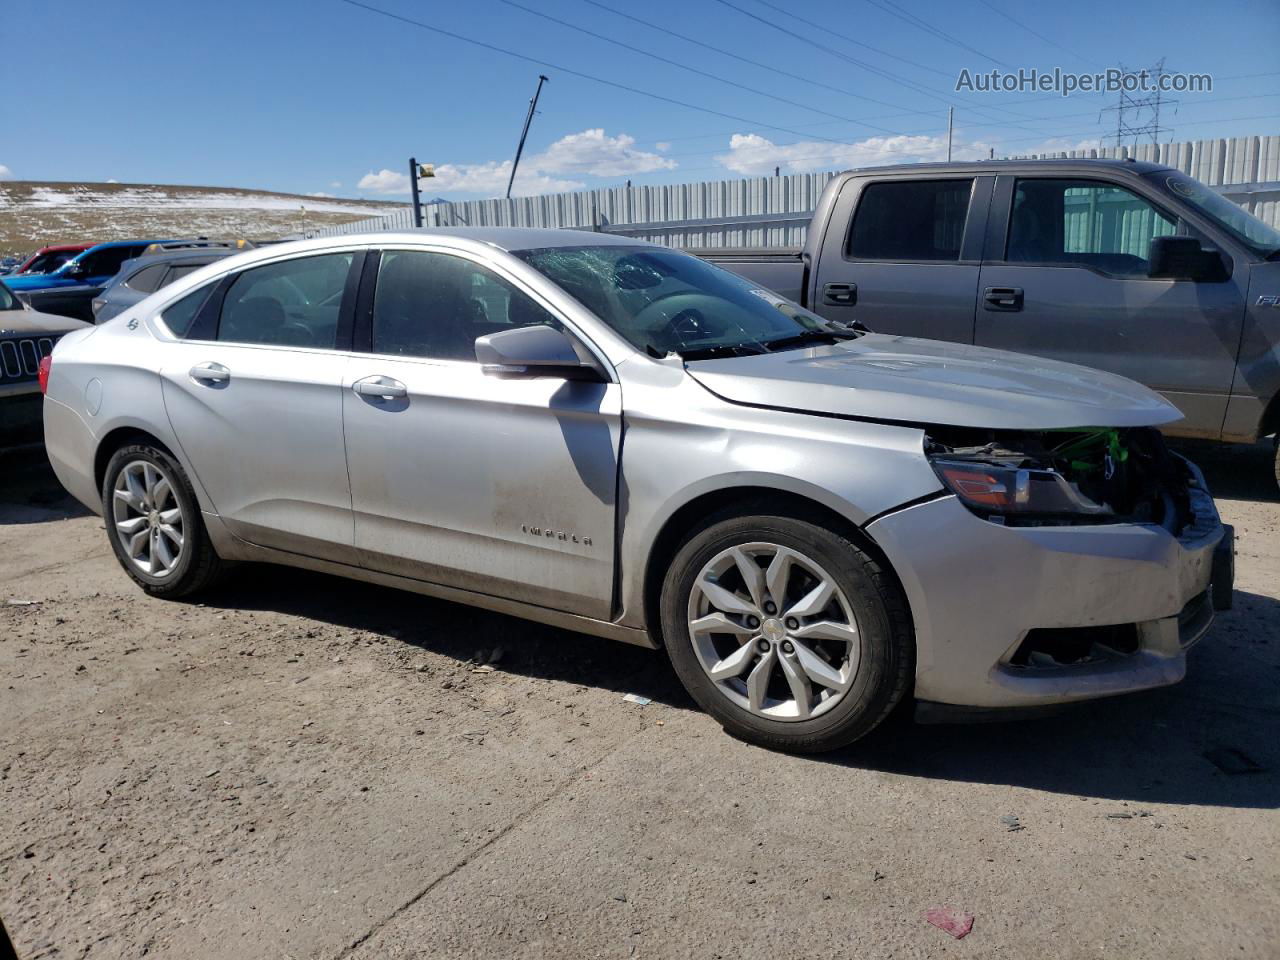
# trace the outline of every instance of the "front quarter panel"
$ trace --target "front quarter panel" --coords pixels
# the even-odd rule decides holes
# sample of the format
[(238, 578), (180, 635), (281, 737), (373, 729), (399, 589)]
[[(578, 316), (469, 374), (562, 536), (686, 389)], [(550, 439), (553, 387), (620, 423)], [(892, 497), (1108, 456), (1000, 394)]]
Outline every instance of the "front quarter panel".
[(884, 511), (940, 491), (941, 485), (924, 456), (921, 429), (746, 407), (723, 401), (696, 383), (678, 364), (652, 361), (637, 355), (617, 367), (623, 386), (625, 427), (622, 453), (620, 571), (622, 624), (644, 627), (644, 590), (648, 559), (665, 525), (679, 510), (704, 495), (746, 488), (763, 488), (808, 499), (829, 508), (860, 527)]

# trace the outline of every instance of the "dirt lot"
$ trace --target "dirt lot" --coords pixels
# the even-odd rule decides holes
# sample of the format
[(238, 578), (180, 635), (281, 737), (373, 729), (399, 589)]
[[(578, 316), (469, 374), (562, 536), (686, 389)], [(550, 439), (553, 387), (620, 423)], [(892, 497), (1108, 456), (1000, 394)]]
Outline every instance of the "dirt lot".
[[(140, 594), (111, 558), (99, 521), (61, 496), (39, 453), (0, 460), (0, 910), (22, 957), (864, 957), (1277, 957), (1280, 953), (1280, 509), (1262, 449), (1204, 454), (1223, 514), (1240, 534), (1236, 604), (1192, 655), (1189, 678), (1178, 687), (1019, 725), (890, 728), (853, 750), (814, 760), (773, 754), (733, 741), (686, 699), (660, 656), (415, 596), (274, 568), (247, 569), (204, 605), (157, 602)], [(946, 904), (976, 916), (972, 934), (959, 942), (922, 920), (924, 910)], [(647, 707), (622, 701), (626, 691), (653, 698)], [(492, 672), (477, 670), (500, 647)]]

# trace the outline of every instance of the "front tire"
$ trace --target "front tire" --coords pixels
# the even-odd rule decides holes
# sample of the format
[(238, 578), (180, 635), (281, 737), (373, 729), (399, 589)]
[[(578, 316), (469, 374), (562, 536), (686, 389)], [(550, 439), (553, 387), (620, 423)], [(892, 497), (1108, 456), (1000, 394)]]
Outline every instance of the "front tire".
[(117, 450), (108, 463), (102, 483), (103, 515), (112, 549), (124, 570), (150, 595), (165, 598), (183, 597), (211, 587), (222, 572), (222, 564), (209, 540), (191, 484), (181, 465), (166, 451), (148, 444), (131, 444)]
[(860, 543), (805, 518), (753, 515), (713, 518), (680, 547), (664, 581), (661, 601), (663, 632), (673, 666), (691, 696), (731, 734), (762, 746), (795, 752), (814, 753), (839, 748), (871, 732), (907, 693), (914, 669), (914, 641), (901, 590), (882, 565)]

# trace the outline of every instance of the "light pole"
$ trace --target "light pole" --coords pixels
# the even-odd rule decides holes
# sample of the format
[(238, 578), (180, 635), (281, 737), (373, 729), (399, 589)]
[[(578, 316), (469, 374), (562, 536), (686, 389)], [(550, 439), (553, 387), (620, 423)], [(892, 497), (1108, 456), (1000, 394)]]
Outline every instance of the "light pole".
[(524, 124), (515, 156), (506, 192), (506, 199), (510, 198), (513, 183), (521, 156), (543, 84), (549, 80), (545, 75), (539, 75), (538, 84), (533, 97), (530, 101), (529, 109)]
[(411, 157), (409, 163), (413, 211), (414, 226), (419, 229), (423, 226), (418, 179), (434, 177), (434, 168), (432, 164), (418, 164), (415, 158)]

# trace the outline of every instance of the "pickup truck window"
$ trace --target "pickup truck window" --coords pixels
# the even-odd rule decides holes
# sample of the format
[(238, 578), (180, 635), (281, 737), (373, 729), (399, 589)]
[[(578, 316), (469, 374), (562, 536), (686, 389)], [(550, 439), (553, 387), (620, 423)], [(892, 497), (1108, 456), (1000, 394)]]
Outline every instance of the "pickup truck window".
[(868, 184), (862, 191), (854, 217), (848, 247), (849, 258), (860, 260), (921, 261), (958, 261), (973, 182), (972, 178), (952, 180), (906, 180)]
[(1249, 212), (1192, 178), (1176, 171), (1161, 171), (1147, 175), (1146, 179), (1168, 191), (1193, 207), (1201, 214), (1229, 233), (1263, 259), (1275, 259), (1280, 252), (1280, 231), (1268, 225)]
[(1149, 201), (1124, 188), (1097, 181), (1066, 179), (1032, 178), (1017, 180), (1008, 236), (1006, 258), (1009, 262), (1085, 266), (1113, 276), (1148, 276), (1148, 250), (1151, 238), (1176, 234), (1178, 223), (1155, 208)]
[(687, 360), (767, 352), (830, 343), (860, 335), (856, 330), (828, 322), (803, 308), (732, 273), (686, 254), (647, 246), (556, 247), (513, 252), (592, 311), (602, 321), (637, 348), (659, 357), (674, 351)]

